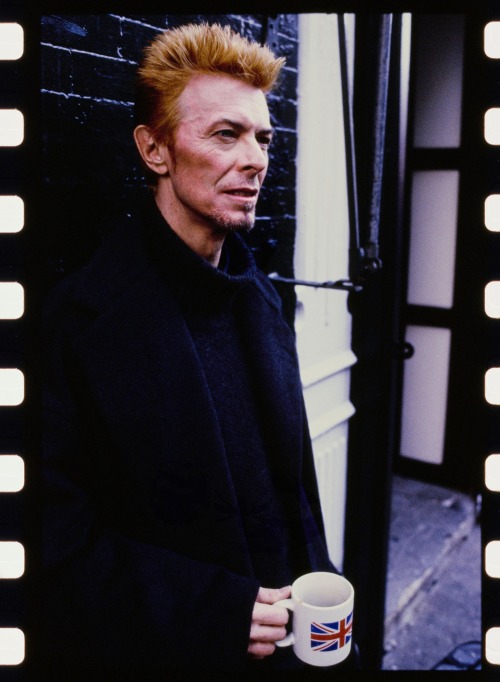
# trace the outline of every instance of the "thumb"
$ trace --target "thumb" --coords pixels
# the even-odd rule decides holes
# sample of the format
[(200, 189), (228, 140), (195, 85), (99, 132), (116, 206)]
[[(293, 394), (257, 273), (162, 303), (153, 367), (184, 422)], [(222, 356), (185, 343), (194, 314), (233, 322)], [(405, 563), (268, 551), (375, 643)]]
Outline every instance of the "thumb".
[(259, 603), (272, 604), (279, 600), (288, 598), (291, 594), (291, 586), (285, 586), (285, 587), (274, 589), (276, 588), (269, 588), (261, 587), (259, 590), (256, 601)]

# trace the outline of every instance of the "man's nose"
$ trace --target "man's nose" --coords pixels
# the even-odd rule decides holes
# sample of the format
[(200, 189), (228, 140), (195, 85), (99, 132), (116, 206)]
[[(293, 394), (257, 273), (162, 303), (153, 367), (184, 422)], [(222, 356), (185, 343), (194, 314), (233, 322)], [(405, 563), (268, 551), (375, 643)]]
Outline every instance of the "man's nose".
[(245, 141), (240, 149), (239, 164), (242, 170), (252, 170), (259, 173), (265, 170), (268, 164), (268, 158), (267, 149), (262, 147), (258, 140), (254, 139), (250, 139)]

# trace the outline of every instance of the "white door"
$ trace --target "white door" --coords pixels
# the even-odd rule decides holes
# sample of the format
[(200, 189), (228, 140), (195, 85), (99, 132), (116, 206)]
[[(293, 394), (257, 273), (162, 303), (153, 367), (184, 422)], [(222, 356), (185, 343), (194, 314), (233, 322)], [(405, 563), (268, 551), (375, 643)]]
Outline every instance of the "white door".
[[(343, 279), (348, 277), (349, 225), (343, 114), (338, 39), (337, 16), (332, 14), (305, 14), (299, 16), (299, 68), (297, 190), (297, 229), (295, 255), (295, 276), (300, 279), (319, 281)], [(298, 286), (296, 323), (297, 343), (305, 399), (312, 439), (329, 551), (333, 563), (342, 571), (347, 459), (348, 421), (355, 409), (349, 400), (350, 368), (357, 360), (350, 348), (351, 322), (347, 307), (347, 293), (339, 290), (329, 290)]]

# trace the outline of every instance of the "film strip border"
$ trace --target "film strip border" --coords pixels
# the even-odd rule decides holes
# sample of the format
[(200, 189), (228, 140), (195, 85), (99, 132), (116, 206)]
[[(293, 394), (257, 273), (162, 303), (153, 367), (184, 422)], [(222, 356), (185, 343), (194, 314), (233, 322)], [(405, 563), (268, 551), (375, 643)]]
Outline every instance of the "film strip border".
[(485, 669), (500, 671), (500, 411), (500, 174), (498, 166), (500, 150), (500, 93), (498, 87), (500, 76), (500, 9), (487, 17), (483, 29), (483, 61), (480, 68), (482, 79), (483, 130), (484, 134), (483, 149), (482, 197), (484, 201), (485, 248), (484, 253), (484, 306), (487, 328), (487, 334), (485, 338), (484, 375), (486, 451), (485, 456), (482, 529), (483, 555), (483, 580), (482, 587), (484, 654)]
[[(28, 171), (28, 150), (37, 146), (30, 138), (37, 135), (36, 124), (26, 113), (37, 109), (28, 105), (33, 93), (32, 74), (35, 55), (26, 53), (26, 24), (17, 11), (0, 10), (0, 223), (0, 678), (17, 680), (31, 654), (30, 630), (32, 626), (26, 602), (29, 593), (30, 573), (35, 572), (36, 537), (27, 504), (30, 494), (30, 472), (36, 472), (36, 465), (26, 460), (31, 438), (37, 434), (26, 421), (35, 398), (31, 391), (32, 383), (25, 380), (30, 368), (36, 373), (33, 352), (26, 334), (30, 320), (30, 288), (27, 275), (24, 241), (35, 209), (25, 205)], [(483, 514), (483, 607), (484, 667), (498, 672), (500, 668), (500, 273), (500, 172), (499, 168), (500, 124), (500, 10), (482, 18), (483, 24), (477, 34), (478, 63), (480, 70), (483, 135), (478, 144), (478, 178), (482, 184), (477, 195), (481, 197), (480, 241), (484, 245), (482, 269), (484, 296), (485, 330), (483, 353), (476, 366), (482, 367), (480, 379), (485, 416)], [(25, 89), (27, 83), (31, 89), (31, 95)], [(29, 40), (32, 51), (35, 41)]]
[(26, 301), (25, 252), (26, 194), (25, 189), (28, 140), (27, 135), (29, 102), (27, 73), (28, 65), (24, 22), (18, 14), (2, 10), (0, 14), (0, 81), (2, 85), (0, 96), (0, 376), (0, 664), (0, 678), (5, 679), (22, 679), (25, 657), (27, 633), (30, 628), (27, 617), (28, 580), (26, 566), (26, 547), (30, 546), (29, 489), (25, 482), (27, 467), (26, 421), (28, 400), (27, 389)]

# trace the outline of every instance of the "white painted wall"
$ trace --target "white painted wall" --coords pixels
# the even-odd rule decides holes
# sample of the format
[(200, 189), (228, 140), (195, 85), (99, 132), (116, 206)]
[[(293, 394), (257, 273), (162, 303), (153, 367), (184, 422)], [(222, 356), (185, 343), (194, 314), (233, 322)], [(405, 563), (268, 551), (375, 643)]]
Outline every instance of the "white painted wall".
[[(299, 16), (299, 56), (297, 224), (295, 271), (297, 278), (318, 281), (342, 279), (348, 276), (349, 227), (343, 115), (338, 40), (337, 16), (333, 14), (304, 14)], [(336, 290), (315, 289), (297, 286), (297, 311), (296, 320), (297, 344), (306, 405), (310, 426), (330, 556), (336, 566), (342, 570), (346, 486), (348, 420), (355, 411), (349, 400), (350, 368), (357, 360), (350, 348), (351, 320), (347, 308), (347, 293)]]

